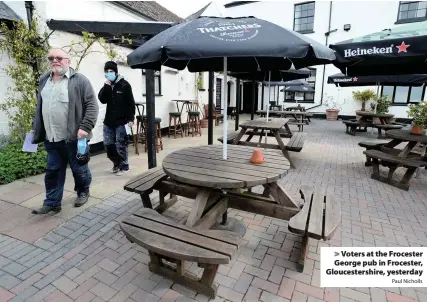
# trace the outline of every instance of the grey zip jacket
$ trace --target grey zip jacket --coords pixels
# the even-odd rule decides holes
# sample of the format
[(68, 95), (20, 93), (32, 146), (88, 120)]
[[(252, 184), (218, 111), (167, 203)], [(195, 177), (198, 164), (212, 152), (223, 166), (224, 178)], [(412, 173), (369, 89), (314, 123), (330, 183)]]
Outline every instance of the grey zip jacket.
[[(85, 130), (88, 134), (87, 140), (93, 137), (91, 132), (95, 125), (98, 117), (99, 109), (98, 102), (92, 86), (89, 80), (83, 75), (70, 68), (70, 77), (68, 83), (69, 111), (68, 112), (68, 122), (67, 141), (77, 141), (77, 134), (79, 129)], [(32, 144), (40, 143), (46, 141), (46, 133), (43, 120), (42, 109), (43, 101), (41, 96), (41, 92), (49, 78), (51, 72), (47, 72), (40, 78), (39, 91), (37, 97), (37, 102), (36, 113), (32, 124), (33, 136)]]

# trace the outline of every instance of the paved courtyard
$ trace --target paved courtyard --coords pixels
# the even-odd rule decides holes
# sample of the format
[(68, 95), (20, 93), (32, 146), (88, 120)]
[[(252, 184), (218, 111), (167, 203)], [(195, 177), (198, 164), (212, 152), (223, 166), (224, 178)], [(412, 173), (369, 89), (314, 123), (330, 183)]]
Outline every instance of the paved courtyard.
[[(412, 180), (410, 190), (406, 192), (370, 179), (370, 168), (365, 167), (362, 149), (356, 144), (363, 140), (374, 140), (377, 134), (363, 133), (354, 137), (345, 134), (342, 122), (314, 121), (303, 130), (308, 133), (302, 153), (292, 153), (297, 168), (280, 181), (295, 198), (299, 198), (298, 189), (305, 184), (320, 185), (335, 194), (337, 200), (342, 202), (342, 222), (333, 239), (326, 243), (311, 240), (304, 273), (297, 273), (295, 262), (298, 256), (301, 238), (288, 232), (287, 222), (235, 210), (229, 211), (229, 215), (242, 221), (248, 228), (238, 253), (229, 265), (221, 266), (216, 281), (219, 285), (217, 301), (257, 301), (280, 302), (351, 301), (396, 302), (427, 301), (427, 288), (320, 288), (320, 246), (427, 246), (427, 186), (427, 172), (423, 170), (420, 178)], [(94, 156), (90, 163), (94, 178), (90, 202), (82, 208), (73, 208), (73, 180), (69, 172), (66, 187), (67, 192), (62, 212), (52, 216), (33, 216), (30, 209), (41, 205), (44, 196), (43, 174), (0, 187), (0, 301), (125, 301), (129, 302), (170, 301), (209, 301), (206, 297), (152, 273), (148, 269), (149, 256), (146, 250), (128, 242), (118, 227), (118, 221), (142, 207), (139, 196), (122, 190), (124, 183), (133, 176), (147, 170), (147, 155), (143, 153), (130, 157), (132, 171), (122, 178), (105, 172), (111, 166), (105, 155)], [(195, 138), (164, 139), (165, 149), (158, 154), (158, 165), (168, 153), (186, 146), (207, 144), (207, 128), (202, 136)], [(183, 223), (193, 203), (187, 199), (181, 199), (164, 214)], [(186, 268), (195, 274), (200, 273), (200, 269), (194, 264)], [(221, 135), (221, 126), (215, 128), (215, 138)], [(234, 129), (233, 121), (229, 121), (229, 129)]]

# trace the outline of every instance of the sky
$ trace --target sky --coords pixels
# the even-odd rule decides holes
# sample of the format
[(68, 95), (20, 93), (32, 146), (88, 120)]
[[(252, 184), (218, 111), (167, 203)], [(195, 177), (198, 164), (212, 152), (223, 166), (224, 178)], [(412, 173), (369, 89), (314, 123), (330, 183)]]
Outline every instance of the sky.
[[(194, 13), (212, 1), (212, 0), (208, 1), (202, 0), (156, 0), (156, 2), (182, 18), (185, 18)], [(216, 2), (223, 5), (227, 3), (231, 2), (231, 0), (227, 1), (228, 0), (217, 0)]]

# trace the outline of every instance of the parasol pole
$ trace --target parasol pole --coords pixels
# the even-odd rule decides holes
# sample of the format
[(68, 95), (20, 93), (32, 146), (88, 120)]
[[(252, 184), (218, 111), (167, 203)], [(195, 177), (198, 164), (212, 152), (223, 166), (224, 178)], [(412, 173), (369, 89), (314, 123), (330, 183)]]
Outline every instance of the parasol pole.
[(226, 160), (227, 158), (227, 134), (228, 130), (227, 111), (226, 101), (228, 84), (227, 86), (227, 57), (224, 57), (223, 66), (223, 80), (224, 84), (223, 95), (223, 106), (224, 110), (223, 117), (224, 122), (223, 123), (223, 138), (224, 136), (223, 145), (223, 159)]
[[(269, 71), (269, 75), (268, 88), (269, 96), (267, 109), (266, 118), (266, 122), (268, 122), (269, 116), (269, 110), (271, 95), (271, 71)], [(266, 131), (265, 138), (265, 144), (267, 144), (267, 133)]]
[[(376, 85), (377, 83), (377, 98), (378, 100), (379, 92), (379, 84), (381, 83), (377, 82)], [(377, 101), (375, 101), (375, 106), (374, 113), (376, 116), (377, 110)], [(371, 135), (373, 135), (373, 126), (371, 129)], [(375, 118), (374, 116), (373, 121), (374, 123)]]

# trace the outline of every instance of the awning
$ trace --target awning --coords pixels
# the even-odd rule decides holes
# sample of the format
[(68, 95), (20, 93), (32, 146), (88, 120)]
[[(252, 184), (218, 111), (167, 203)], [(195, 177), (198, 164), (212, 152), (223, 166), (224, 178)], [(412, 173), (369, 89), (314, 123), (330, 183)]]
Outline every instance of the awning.
[(347, 76), (341, 73), (338, 73), (328, 77), (328, 84), (334, 84), (337, 86), (344, 87), (367, 86), (383, 85), (396, 86), (421, 86), (427, 82), (427, 74), (396, 75), (389, 75), (355, 76)]
[[(176, 23), (164, 22), (156, 22), (152, 21), (148, 22), (117, 22), (85, 21), (63, 20), (54, 20), (52, 19), (47, 22), (48, 27), (52, 30), (57, 30), (64, 31), (80, 35), (84, 31), (89, 32), (113, 41), (113, 43), (132, 48), (136, 48), (141, 45), (153, 36), (174, 25)], [(133, 41), (130, 46), (126, 41), (122, 42), (122, 36)]]

